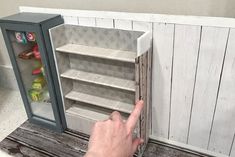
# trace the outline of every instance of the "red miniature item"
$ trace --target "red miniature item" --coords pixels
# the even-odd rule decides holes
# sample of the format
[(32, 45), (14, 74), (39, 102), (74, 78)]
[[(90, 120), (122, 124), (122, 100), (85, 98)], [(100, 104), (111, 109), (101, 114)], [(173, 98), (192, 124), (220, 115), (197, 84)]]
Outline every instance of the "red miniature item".
[(33, 52), (36, 59), (41, 59), (41, 57), (37, 43), (33, 48)]
[(18, 57), (22, 59), (31, 59), (34, 55), (31, 49), (24, 51), (19, 54)]
[(36, 37), (34, 32), (27, 32), (26, 35), (28, 41), (36, 41)]
[(32, 75), (37, 75), (42, 73), (41, 67), (39, 68), (37, 68), (32, 71)]

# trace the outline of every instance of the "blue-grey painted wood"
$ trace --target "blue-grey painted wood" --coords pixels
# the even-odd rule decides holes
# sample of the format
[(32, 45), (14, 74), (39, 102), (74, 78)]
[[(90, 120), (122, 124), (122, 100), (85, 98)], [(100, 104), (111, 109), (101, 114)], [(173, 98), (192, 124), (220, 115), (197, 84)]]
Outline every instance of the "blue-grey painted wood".
[[(52, 76), (52, 72), (50, 68), (49, 61), (47, 53), (52, 53), (51, 48), (47, 49), (48, 43), (44, 42), (45, 38), (49, 36), (48, 30), (47, 28), (47, 33), (43, 34), (43, 27), (51, 22), (56, 25), (63, 23), (63, 21), (60, 15), (45, 14), (41, 14), (21, 13), (23, 14), (18, 14), (4, 18), (4, 19), (0, 20), (0, 24), (8, 51), (10, 56), (11, 60), (21, 93), (29, 120), (32, 122), (43, 125), (52, 129), (59, 131), (63, 130), (59, 112), (58, 109), (57, 99), (62, 99), (57, 97), (54, 91), (54, 84)], [(14, 50), (11, 43), (8, 30), (15, 31), (30, 32), (34, 32), (36, 35), (36, 41), (39, 46), (39, 50), (42, 58), (43, 66), (46, 72), (45, 77), (47, 81), (48, 91), (49, 89), (51, 103), (53, 111), (52, 111), (55, 117), (55, 121), (48, 119), (45, 117), (41, 117), (38, 115), (34, 115), (29, 101), (27, 96), (27, 92), (24, 84), (19, 66), (18, 66)]]

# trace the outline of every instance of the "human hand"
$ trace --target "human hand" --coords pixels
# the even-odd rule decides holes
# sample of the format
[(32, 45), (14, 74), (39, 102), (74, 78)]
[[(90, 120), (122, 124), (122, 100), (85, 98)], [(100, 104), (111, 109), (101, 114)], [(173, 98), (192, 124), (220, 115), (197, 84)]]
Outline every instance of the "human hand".
[(144, 140), (139, 138), (133, 139), (132, 134), (141, 113), (144, 104), (142, 100), (137, 102), (134, 109), (129, 117), (126, 122), (124, 122), (119, 112), (115, 111), (112, 113), (109, 119), (104, 121), (96, 122), (93, 128), (89, 142), (88, 149), (87, 153), (86, 153), (85, 157), (132, 157), (140, 144), (141, 144), (145, 141)]

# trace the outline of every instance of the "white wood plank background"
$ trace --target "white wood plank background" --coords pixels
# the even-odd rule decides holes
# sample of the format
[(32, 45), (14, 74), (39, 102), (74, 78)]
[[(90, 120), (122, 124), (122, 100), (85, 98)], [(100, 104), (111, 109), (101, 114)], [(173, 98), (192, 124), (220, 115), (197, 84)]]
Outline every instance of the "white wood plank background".
[(124, 20), (116, 19), (115, 22), (115, 28), (119, 29), (128, 30), (132, 30), (133, 28), (132, 21), (130, 20)]
[[(230, 155), (231, 157), (235, 157), (235, 144), (233, 143)], [(233, 138), (233, 140), (234, 140), (234, 139)]]
[(68, 24), (77, 25), (78, 25), (78, 17), (68, 16), (64, 16), (63, 19), (64, 17), (64, 22)]
[(94, 18), (87, 17), (89, 18), (83, 17), (79, 17), (79, 25), (86, 26), (96, 26), (96, 19)]
[(210, 26), (213, 27), (231, 27), (235, 28), (235, 19), (233, 18), (216, 17), (194, 16), (175, 15), (163, 14), (137, 13), (117, 12), (105, 11), (83, 10), (61, 9), (46, 8), (32, 7), (24, 6), (20, 6), (19, 8), (20, 12), (28, 12), (49, 13), (55, 13), (60, 14), (64, 16), (86, 17), (101, 18), (105, 18), (118, 19), (136, 21), (148, 22), (159, 23), (168, 23), (175, 24), (173, 23), (188, 25)]
[(176, 25), (175, 28), (174, 51), (173, 69), (172, 70), (173, 73), (172, 78), (172, 90), (171, 99), (170, 134), (170, 139), (181, 142), (186, 143), (187, 139), (189, 122), (190, 118), (191, 111), (191, 107), (193, 92), (195, 78), (197, 59), (199, 47), (200, 39), (200, 26), (196, 26)]
[(235, 112), (234, 76), (235, 66), (234, 55), (235, 49), (235, 30), (231, 29), (229, 41), (223, 68), (222, 68), (225, 51), (227, 43), (228, 33), (230, 28), (235, 28), (235, 19), (225, 18), (203, 17), (184, 16), (152, 14), (94, 11), (58, 9), (25, 7), (20, 7), (20, 11), (27, 12), (56, 13), (63, 15), (66, 24), (77, 24), (85, 26), (95, 26), (107, 28), (113, 28), (129, 30), (150, 31), (153, 35), (153, 52), (152, 105), (152, 132), (151, 137), (158, 140), (189, 149), (201, 152), (215, 156), (230, 156), (235, 157), (235, 147), (233, 143), (235, 130), (234, 118)]
[(211, 136), (209, 147), (210, 150), (229, 155), (230, 150), (234, 135), (235, 129), (235, 95), (234, 97), (235, 91), (235, 38), (235, 29), (232, 29), (230, 33), (229, 41), (224, 64), (223, 72), (219, 93), (215, 115)]
[(142, 31), (148, 31), (152, 32), (152, 23), (148, 22), (145, 22), (133, 21), (133, 30)]
[(96, 25), (97, 27), (108, 28), (114, 28), (114, 24), (113, 26), (114, 20), (112, 19), (108, 19), (100, 18), (96, 18)]
[(170, 103), (171, 76), (172, 61), (173, 49), (174, 27), (174, 24), (154, 23), (153, 34), (154, 38), (153, 39), (153, 55), (152, 76), (153, 80), (152, 81), (152, 102), (153, 106), (152, 111), (152, 134), (156, 136), (161, 137), (168, 138), (169, 123)]
[(193, 103), (190, 129), (188, 143), (192, 145), (197, 146), (201, 148), (207, 148), (210, 132), (215, 106), (217, 93), (222, 65), (223, 60), (226, 46), (228, 34), (228, 28), (203, 27), (202, 32), (201, 42), (199, 56), (198, 65), (195, 88)]

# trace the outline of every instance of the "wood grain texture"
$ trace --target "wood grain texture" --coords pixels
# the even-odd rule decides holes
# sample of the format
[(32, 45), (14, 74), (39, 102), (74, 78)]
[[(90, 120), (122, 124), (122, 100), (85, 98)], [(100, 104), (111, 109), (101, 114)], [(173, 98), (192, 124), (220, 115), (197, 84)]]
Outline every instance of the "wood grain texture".
[(98, 18), (96, 18), (96, 25), (97, 27), (108, 28), (114, 28), (113, 21), (113, 19)]
[[(33, 124), (26, 122), (19, 128), (12, 133), (5, 139), (0, 143), (0, 149), (14, 156), (35, 157), (80, 157), (84, 156), (85, 152), (87, 149), (87, 141), (88, 137), (76, 132), (72, 132), (66, 131), (66, 133), (60, 134)], [(185, 152), (179, 149), (174, 148), (164, 145), (156, 143), (148, 143), (147, 148), (144, 153), (143, 157), (198, 157), (200, 156)], [(15, 136), (19, 134), (21, 136)]]
[(135, 102), (139, 101), (140, 97), (140, 66), (139, 61), (140, 63), (140, 57), (137, 57), (135, 60), (135, 83), (136, 85), (135, 88), (136, 86), (135, 90), (136, 88), (135, 95)]
[(0, 150), (4, 151), (5, 152), (10, 155), (15, 156), (32, 157), (51, 157), (54, 155), (49, 155), (51, 154), (41, 152), (36, 149), (30, 148), (30, 146), (26, 146), (20, 143), (14, 141), (7, 138), (3, 140), (0, 144)]
[(144, 98), (145, 96), (144, 103), (145, 101), (144, 114), (144, 121), (145, 125), (144, 126), (145, 130), (144, 134), (146, 143), (147, 146), (148, 138), (149, 138), (148, 135), (148, 128), (149, 124), (148, 126), (149, 121), (146, 121), (149, 119), (147, 118), (148, 116), (147, 114), (149, 105), (148, 103), (148, 99), (149, 99), (147, 91), (148, 91), (148, 77), (150, 77), (146, 74), (148, 74), (148, 52), (149, 54), (148, 50), (144, 55), (144, 64), (143, 68), (144, 68), (143, 72), (144, 80), (143, 79), (144, 83), (143, 87), (144, 93)]
[[(136, 57), (138, 58), (135, 58), (135, 82), (136, 84), (135, 88), (136, 86), (135, 97), (135, 102), (139, 101), (140, 97), (140, 65), (139, 63), (140, 57)], [(141, 128), (140, 130), (141, 124), (141, 120), (139, 119), (136, 126), (137, 128), (137, 136), (140, 137), (141, 137)], [(138, 152), (142, 151), (140, 149), (140, 145), (138, 148)]]
[[(140, 98), (138, 99), (142, 99), (144, 102), (144, 107), (141, 113), (140, 118), (140, 137), (145, 140), (145, 138), (146, 140), (146, 133), (145, 135), (146, 130), (145, 115), (146, 103), (145, 88), (146, 90), (145, 75), (145, 62), (144, 55), (146, 54), (144, 54), (139, 57), (139, 68), (140, 66), (139, 72), (140, 84), (140, 88), (139, 92), (140, 94)], [(144, 150), (144, 148), (142, 145), (140, 152), (140, 154), (142, 154)], [(144, 144), (145, 146), (147, 141), (145, 141)]]
[(151, 113), (152, 105), (152, 54), (153, 50), (152, 52), (152, 47), (151, 47), (148, 52), (147, 59), (147, 103), (148, 105), (146, 117), (147, 117), (146, 122), (147, 122), (146, 129), (147, 130), (146, 133), (146, 137), (150, 138), (149, 137), (150, 133), (151, 135), (152, 125)]
[(200, 37), (200, 30), (201, 30), (199, 26), (175, 25), (174, 53), (173, 60), (172, 88), (171, 101), (170, 137), (171, 140), (178, 141), (186, 144), (187, 139), (189, 122), (190, 118), (193, 92), (195, 77), (197, 60), (199, 47)]
[(132, 21), (128, 20), (122, 20), (116, 19), (114, 20), (115, 24), (115, 28), (119, 29), (128, 30), (132, 30)]
[[(149, 137), (149, 121), (146, 120), (149, 120), (148, 109), (149, 108), (148, 99), (150, 98), (147, 92), (148, 91), (147, 87), (148, 87), (148, 67), (148, 56), (149, 52), (147, 52), (137, 58), (139, 62), (137, 70), (139, 71), (139, 76), (137, 76), (137, 82), (139, 78), (139, 89), (137, 92), (138, 96), (139, 94), (139, 98), (137, 98), (137, 100), (142, 99), (144, 102), (144, 107), (140, 117), (140, 129), (139, 133), (141, 138), (144, 139), (144, 143), (141, 147), (139, 151), (139, 155), (141, 155), (144, 151), (146, 147)], [(138, 75), (138, 72), (137, 73)], [(137, 133), (138, 135), (138, 132)]]
[(143, 155), (143, 157), (200, 157), (197, 155), (191, 154), (186, 152), (168, 147), (167, 147), (163, 145), (153, 143), (149, 143), (147, 146), (147, 147)]
[(232, 144), (235, 131), (235, 123), (234, 119), (235, 111), (235, 99), (234, 95), (235, 91), (235, 82), (234, 84), (235, 78), (235, 29), (232, 29), (230, 33), (226, 55), (224, 63), (223, 71), (221, 81), (217, 104), (213, 126), (212, 128), (210, 141), (209, 145), (209, 149), (213, 151), (229, 155), (230, 149)]
[(152, 80), (152, 120), (153, 120), (152, 125), (152, 134), (158, 137), (161, 137), (168, 138), (169, 119), (170, 105), (170, 101), (171, 79), (171, 73), (173, 48), (174, 26), (173, 24), (154, 23), (153, 36), (153, 54), (152, 75), (153, 79)]
[(95, 18), (87, 17), (79, 17), (79, 25), (86, 26), (96, 26), (96, 19)]
[(80, 157), (80, 156), (84, 155), (83, 151), (87, 149), (87, 141), (79, 139), (73, 136), (66, 134), (64, 134), (56, 133), (50, 130), (42, 128), (39, 126), (27, 123), (24, 123), (21, 127), (15, 130), (9, 137), (15, 139), (17, 140), (15, 141), (23, 141), (23, 142), (28, 144), (29, 145), (45, 151), (54, 156), (62, 156), (67, 157), (76, 156)]
[(138, 63), (138, 66), (136, 66), (136, 74), (140, 76), (137, 76), (136, 81), (140, 80), (139, 81), (139, 87), (137, 86), (138, 89), (137, 90), (136, 94), (139, 95), (139, 99), (137, 96), (136, 98), (137, 102), (141, 98), (144, 102), (144, 108), (142, 112), (141, 111), (140, 122), (140, 131), (136, 133), (139, 134), (142, 139), (144, 139), (145, 142), (144, 143), (139, 150), (139, 154), (141, 154), (143, 153), (148, 141), (148, 135), (147, 131), (149, 131), (148, 128), (149, 125), (146, 123), (148, 123), (147, 119), (149, 119), (146, 117), (150, 115), (147, 115), (149, 104), (148, 105), (147, 85), (147, 81), (148, 75), (147, 77), (148, 71), (148, 52), (147, 52), (140, 56), (139, 56), (137, 60), (140, 61), (135, 63), (137, 64)]
[(188, 143), (194, 146), (207, 149), (213, 115), (215, 107), (217, 94), (222, 66), (222, 64), (226, 47), (227, 40), (229, 28), (202, 27), (202, 33), (201, 42), (199, 56), (198, 65), (195, 88), (194, 95), (192, 112)]

